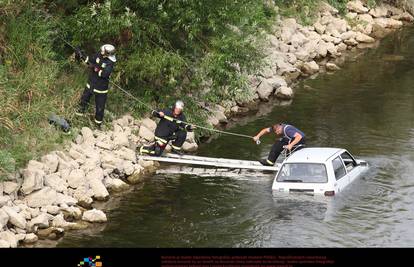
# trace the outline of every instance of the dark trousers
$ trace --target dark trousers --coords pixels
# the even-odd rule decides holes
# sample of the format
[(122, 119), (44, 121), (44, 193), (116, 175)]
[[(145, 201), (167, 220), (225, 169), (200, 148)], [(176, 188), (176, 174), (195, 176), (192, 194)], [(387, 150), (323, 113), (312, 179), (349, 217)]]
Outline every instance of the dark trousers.
[[(275, 163), (280, 154), (284, 149), (283, 146), (285, 146), (289, 144), (289, 139), (285, 138), (281, 138), (281, 139), (274, 144), (273, 144), (270, 152), (268, 157), (268, 161), (270, 161), (273, 163)], [(295, 145), (295, 146), (291, 149), (296, 151), (304, 147), (306, 140), (305, 142), (305, 138), (302, 138), (299, 143)]]
[(167, 136), (156, 136), (155, 139), (156, 140), (155, 144), (144, 148), (143, 152), (144, 152), (158, 156), (161, 156), (167, 145), (170, 140), (173, 140), (172, 144), (172, 148), (176, 150), (180, 150), (187, 137), (187, 132), (183, 130), (179, 130)]
[(104, 113), (107, 97), (107, 93), (97, 93), (91, 88), (85, 87), (85, 89), (82, 95), (81, 100), (80, 107), (81, 105), (81, 111), (84, 112), (86, 111), (88, 104), (93, 94), (95, 97), (95, 122), (99, 124), (103, 122)]

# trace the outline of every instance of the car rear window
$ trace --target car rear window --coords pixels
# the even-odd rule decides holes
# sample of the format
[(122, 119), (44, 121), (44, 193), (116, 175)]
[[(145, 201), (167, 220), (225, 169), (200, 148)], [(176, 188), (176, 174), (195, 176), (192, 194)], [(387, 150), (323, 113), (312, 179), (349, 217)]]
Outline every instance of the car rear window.
[(290, 182), (313, 183), (327, 183), (328, 181), (327, 173), (326, 168), (324, 164), (314, 163), (285, 163), (280, 170), (277, 177), (277, 182)]

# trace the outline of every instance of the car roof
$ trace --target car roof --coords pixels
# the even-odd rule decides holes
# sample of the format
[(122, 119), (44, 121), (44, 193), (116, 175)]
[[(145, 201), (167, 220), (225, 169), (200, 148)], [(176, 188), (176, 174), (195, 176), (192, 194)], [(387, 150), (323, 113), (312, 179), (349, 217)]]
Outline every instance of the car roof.
[(316, 163), (325, 163), (328, 159), (337, 154), (341, 153), (345, 151), (345, 149), (338, 148), (320, 147), (313, 147), (311, 148), (304, 148), (300, 150), (295, 152), (289, 157), (284, 161), (287, 163), (303, 162)]

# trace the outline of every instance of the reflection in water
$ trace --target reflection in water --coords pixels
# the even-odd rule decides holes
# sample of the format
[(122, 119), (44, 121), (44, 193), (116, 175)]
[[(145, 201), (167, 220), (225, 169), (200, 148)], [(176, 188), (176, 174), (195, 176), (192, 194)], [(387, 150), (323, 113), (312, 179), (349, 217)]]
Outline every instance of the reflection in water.
[[(414, 205), (412, 197), (414, 193), (414, 111), (413, 106), (414, 63), (408, 59), (414, 58), (414, 29), (406, 29), (391, 36), (378, 47), (356, 61), (345, 65), (343, 69), (333, 74), (325, 74), (298, 86), (296, 96), (291, 106), (276, 106), (268, 115), (261, 114), (253, 121), (234, 127), (232, 131), (253, 135), (260, 129), (282, 120), (296, 125), (307, 134), (308, 146), (344, 147), (356, 156), (367, 160), (372, 167), (369, 173), (333, 198), (323, 199), (307, 196), (273, 196), (271, 191), (272, 177), (236, 178), (157, 175), (148, 180), (142, 188), (122, 197), (119, 207), (109, 212), (109, 222), (103, 232), (89, 236), (81, 232), (70, 232), (59, 246), (89, 246), (92, 242), (100, 246), (139, 247), (266, 247), (399, 246), (414, 246)], [(261, 146), (233, 137), (223, 136), (207, 144), (202, 145), (198, 155), (248, 159), (258, 159), (267, 155), (275, 137), (265, 137)]]

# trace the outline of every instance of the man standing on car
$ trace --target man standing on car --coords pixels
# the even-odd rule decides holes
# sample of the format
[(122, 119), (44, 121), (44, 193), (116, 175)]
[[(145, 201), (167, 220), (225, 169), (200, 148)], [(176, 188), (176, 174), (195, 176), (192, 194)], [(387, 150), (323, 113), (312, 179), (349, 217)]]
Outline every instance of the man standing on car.
[(264, 135), (273, 131), (278, 136), (282, 136), (272, 147), (267, 159), (262, 159), (259, 161), (262, 165), (269, 166), (273, 166), (283, 149), (287, 149), (288, 151), (292, 151), (292, 149), (297, 150), (301, 149), (305, 144), (306, 140), (305, 139), (305, 134), (301, 131), (295, 127), (287, 124), (280, 123), (274, 125), (271, 127), (262, 129), (253, 139), (256, 141), (260, 139), (260, 137)]

